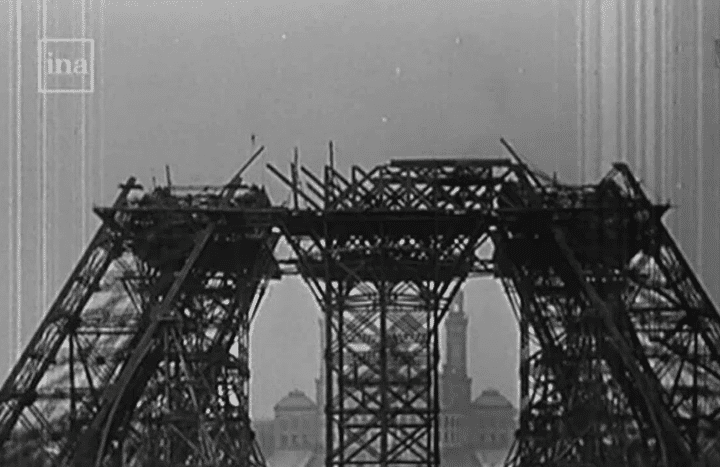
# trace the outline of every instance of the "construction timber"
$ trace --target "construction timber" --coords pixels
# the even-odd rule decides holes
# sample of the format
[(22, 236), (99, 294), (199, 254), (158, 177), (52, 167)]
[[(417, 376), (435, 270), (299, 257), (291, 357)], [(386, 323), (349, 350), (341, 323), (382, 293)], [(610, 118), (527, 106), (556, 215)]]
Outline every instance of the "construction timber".
[[(115, 205), (95, 209), (103, 224), (0, 391), (0, 464), (56, 466), (264, 466), (248, 419), (248, 337), (250, 324), (269, 281), (290, 273), (303, 276), (325, 317), (325, 466), (441, 466), (439, 443), (439, 327), (454, 297), (468, 276), (487, 275), (500, 279), (515, 313), (520, 331), (520, 426), (507, 463), (513, 466), (663, 467), (720, 466), (720, 316), (661, 220), (668, 207), (651, 202), (625, 164), (615, 164), (609, 175), (592, 185), (566, 185), (531, 168), (502, 140), (511, 156), (492, 158), (394, 160), (367, 171), (355, 166), (347, 177), (335, 169), (333, 159), (319, 176), (294, 161), (288, 175), (268, 167), (291, 191), (292, 206), (274, 206), (263, 189), (242, 185), (239, 175), (222, 187), (161, 187), (138, 200), (134, 178), (123, 185)], [(294, 251), (291, 258), (276, 259), (275, 246), (284, 239)]]

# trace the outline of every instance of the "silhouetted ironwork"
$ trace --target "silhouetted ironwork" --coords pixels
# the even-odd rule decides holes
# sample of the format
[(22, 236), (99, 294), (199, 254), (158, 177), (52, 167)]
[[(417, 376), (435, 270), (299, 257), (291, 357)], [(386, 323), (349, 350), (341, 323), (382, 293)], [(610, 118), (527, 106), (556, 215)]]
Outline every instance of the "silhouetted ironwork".
[[(38, 441), (38, 465), (237, 466), (265, 466), (253, 440), (248, 414), (248, 335), (251, 316), (261, 300), (267, 280), (278, 272), (272, 253), (279, 237), (268, 225), (249, 224), (243, 214), (243, 207), (266, 208), (270, 203), (263, 190), (241, 185), (238, 176), (225, 187), (199, 189), (176, 187), (159, 188), (138, 200), (129, 192), (140, 187), (130, 178), (113, 208), (95, 208), (104, 223), (0, 392), (0, 440), (3, 444), (1, 465), (12, 465), (14, 439), (31, 436)], [(197, 212), (214, 209), (212, 216)]]
[[(248, 330), (268, 280), (283, 272), (303, 275), (325, 316), (326, 466), (439, 466), (439, 324), (463, 282), (472, 274), (499, 277), (515, 312), (520, 330), (520, 427), (508, 463), (515, 466), (664, 466), (718, 465), (720, 414), (720, 317), (661, 220), (668, 207), (650, 202), (625, 164), (618, 164), (598, 183), (585, 186), (566, 185), (529, 168), (503, 140), (513, 158), (433, 159), (395, 160), (366, 171), (354, 165), (347, 178), (335, 169), (334, 156), (321, 177), (298, 165), (297, 153), (288, 177), (268, 166), (291, 190), (292, 207), (273, 207), (263, 189), (241, 185), (239, 174), (226, 187), (163, 187), (140, 199), (133, 198), (135, 179), (128, 180), (114, 206), (95, 209), (103, 224), (0, 392), (0, 461), (5, 465), (24, 456), (36, 465), (108, 466), (113, 465), (261, 466), (265, 463), (254, 445), (248, 418)], [(292, 258), (278, 262), (273, 252), (282, 235), (293, 250)]]

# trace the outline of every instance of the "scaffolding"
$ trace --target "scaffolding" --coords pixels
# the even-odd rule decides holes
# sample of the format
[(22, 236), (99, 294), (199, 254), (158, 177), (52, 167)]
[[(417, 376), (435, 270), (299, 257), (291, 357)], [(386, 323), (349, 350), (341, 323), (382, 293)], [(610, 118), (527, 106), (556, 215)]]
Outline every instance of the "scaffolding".
[[(38, 465), (74, 466), (264, 466), (248, 418), (248, 330), (269, 281), (289, 273), (302, 275), (324, 315), (326, 466), (439, 466), (439, 325), (466, 278), (477, 275), (497, 277), (504, 286), (520, 329), (520, 424), (508, 466), (663, 466), (718, 465), (716, 442), (720, 425), (720, 317), (661, 220), (668, 207), (650, 202), (625, 164), (615, 164), (611, 172), (594, 185), (567, 185), (532, 169), (503, 141), (511, 157), (395, 160), (367, 171), (354, 165), (348, 177), (336, 170), (332, 156), (320, 177), (294, 160), (288, 177), (271, 165), (269, 169), (291, 190), (292, 206), (275, 206), (262, 188), (242, 185), (239, 175), (223, 187), (180, 187), (170, 184), (138, 197), (134, 178), (125, 183), (114, 206), (94, 208), (103, 224), (0, 391), (0, 458), (5, 466), (32, 450)], [(282, 237), (291, 246), (292, 258), (279, 261), (274, 250)]]

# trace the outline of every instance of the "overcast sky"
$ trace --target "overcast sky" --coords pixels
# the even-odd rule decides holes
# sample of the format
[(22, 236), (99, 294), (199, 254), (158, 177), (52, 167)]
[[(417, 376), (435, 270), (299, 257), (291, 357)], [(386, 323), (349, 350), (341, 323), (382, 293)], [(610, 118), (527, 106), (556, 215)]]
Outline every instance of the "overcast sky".
[[(28, 340), (45, 310), (38, 295), (41, 273), (37, 205), (41, 196), (50, 196), (50, 226), (48, 242), (48, 294), (52, 298), (78, 258), (96, 224), (90, 210), (92, 203), (109, 203), (116, 194), (116, 184), (134, 174), (146, 185), (170, 163), (175, 183), (222, 182), (246, 160), (251, 132), (268, 148), (266, 156), (249, 171), (249, 179), (267, 185), (274, 200), (281, 203), (288, 194), (261, 166), (270, 161), (286, 170), (293, 146), (300, 146), (301, 161), (316, 171), (326, 161), (328, 139), (336, 141), (336, 163), (343, 171), (353, 164), (369, 167), (392, 158), (434, 154), (499, 154), (499, 136), (506, 136), (538, 166), (569, 180), (576, 178), (574, 108), (567, 96), (574, 94), (572, 83), (560, 82), (558, 70), (573, 52), (570, 40), (555, 47), (551, 2), (363, 0), (323, 2), (255, 0), (199, 2), (107, 2), (103, 12), (94, 3), (87, 35), (95, 39), (98, 59), (95, 91), (88, 99), (86, 155), (79, 150), (78, 95), (50, 99), (48, 185), (44, 195), (37, 188), (39, 181), (33, 146), (38, 130), (36, 82), (30, 70), (24, 79), (23, 144), (28, 155), (24, 161), (23, 343)], [(278, 399), (296, 387), (313, 397), (319, 362), (317, 307), (305, 285), (298, 278), (287, 278), (273, 285), (252, 331), (252, 414), (267, 417)], [(514, 320), (500, 287), (491, 280), (477, 280), (467, 284), (466, 307), (470, 316), (469, 366), (476, 394), (489, 385), (511, 398), (517, 395), (517, 339)], [(10, 314), (2, 307), (0, 376), (4, 379), (11, 361)], [(29, 49), (23, 59), (28, 70), (34, 67), (35, 5), (28, 1), (23, 37)], [(50, 26), (82, 38), (78, 25), (63, 24), (62, 11), (52, 18)], [(13, 288), (8, 281), (0, 286), (2, 302), (12, 309)], [(12, 119), (4, 113), (1, 127), (14, 129)], [(2, 229), (1, 244), (11, 244), (8, 230)], [(3, 176), (1, 190), (10, 190), (11, 179)], [(4, 247), (1, 259), (10, 264), (10, 253)], [(9, 161), (3, 157), (2, 170), (10, 173)], [(8, 49), (2, 48), (2, 63), (8, 63)]]

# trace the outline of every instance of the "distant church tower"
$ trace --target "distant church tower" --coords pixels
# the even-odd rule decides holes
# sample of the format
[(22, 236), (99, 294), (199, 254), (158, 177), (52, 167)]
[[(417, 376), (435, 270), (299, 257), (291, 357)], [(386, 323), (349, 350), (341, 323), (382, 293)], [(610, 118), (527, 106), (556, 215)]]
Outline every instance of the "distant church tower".
[[(464, 312), (464, 296), (463, 291), (459, 291), (444, 319), (445, 323), (445, 361), (440, 378), (440, 440), (442, 455), (449, 459), (453, 458), (452, 452), (462, 448), (468, 443), (468, 428), (471, 424), (469, 417), (471, 410), (471, 380), (467, 373), (467, 338), (468, 320)], [(448, 461), (449, 465), (454, 465), (452, 461)], [(465, 465), (463, 461), (459, 464)]]
[(446, 338), (446, 362), (443, 367), (441, 379), (441, 410), (463, 409), (468, 407), (471, 403), (471, 379), (468, 375), (467, 364), (467, 339), (468, 319), (464, 311), (464, 294), (462, 290), (458, 293), (445, 318)]

